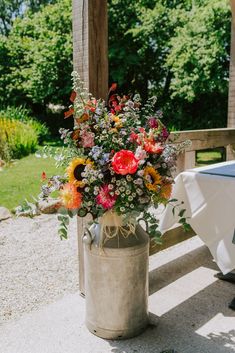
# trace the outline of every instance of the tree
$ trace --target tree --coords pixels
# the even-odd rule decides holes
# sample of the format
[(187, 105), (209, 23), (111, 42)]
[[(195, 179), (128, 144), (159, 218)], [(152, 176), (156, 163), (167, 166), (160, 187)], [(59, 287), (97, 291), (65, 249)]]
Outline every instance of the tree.
[[(185, 126), (184, 128), (192, 128), (221, 127), (226, 126), (227, 114), (227, 102), (229, 70), (230, 38), (231, 18), (228, 1), (214, 0), (208, 0), (201, 2), (196, 2), (193, 8), (189, 13), (188, 21), (182, 26), (178, 26), (174, 37), (171, 38), (170, 43), (171, 49), (167, 57), (166, 65), (170, 72), (172, 77), (169, 87), (169, 91), (172, 101), (177, 103), (180, 109), (178, 116), (181, 118), (180, 126)], [(187, 112), (188, 122), (184, 113), (183, 109)]]
[[(109, 0), (109, 49), (110, 81), (118, 83), (120, 93), (139, 92), (144, 100), (151, 94), (156, 94), (158, 98), (158, 105), (165, 112), (166, 122), (178, 129), (186, 129), (226, 126), (229, 51), (230, 43), (230, 11), (226, 0)], [(71, 0), (59, 0), (50, 5), (40, 6), (53, 0), (2, 0), (9, 6), (18, 3), (25, 4), (9, 33), (8, 38), (0, 35), (0, 102), (11, 104), (25, 104), (32, 107), (35, 111), (45, 111), (45, 107), (50, 103), (59, 104), (67, 104), (71, 85), (72, 57)], [(11, 13), (17, 14), (17, 10), (14, 6)], [(27, 6), (32, 10), (26, 11)]]
[[(110, 49), (111, 69), (111, 74), (117, 72), (116, 77), (120, 76), (124, 82), (129, 82), (138, 89), (144, 98), (149, 94), (153, 93), (157, 95), (159, 104), (165, 112), (169, 123), (178, 129), (216, 127), (226, 126), (226, 117), (228, 82), (229, 47), (230, 39), (230, 11), (226, 0), (179, 0), (137, 1), (133, 4), (126, 4), (120, 0), (111, 1), (110, 7), (114, 14), (111, 19)], [(121, 58), (118, 49), (119, 44), (121, 48)]]
[(38, 11), (41, 7), (47, 4), (56, 2), (54, 1), (56, 0), (1, 0), (0, 5), (0, 33), (4, 35), (8, 34), (12, 25), (13, 20), (18, 17), (21, 16), (29, 9), (34, 12)]
[(8, 84), (6, 88), (9, 96), (9, 102), (12, 104), (19, 104), (22, 99), (29, 104), (40, 106), (45, 109), (47, 103), (62, 104), (66, 101), (71, 89), (72, 54), (71, 15), (71, 6), (69, 0), (59, 0), (57, 4), (44, 6), (39, 13), (28, 12), (23, 19), (19, 18), (15, 20), (11, 31), (8, 37), (7, 46), (9, 52), (10, 62), (10, 72), (8, 76)]

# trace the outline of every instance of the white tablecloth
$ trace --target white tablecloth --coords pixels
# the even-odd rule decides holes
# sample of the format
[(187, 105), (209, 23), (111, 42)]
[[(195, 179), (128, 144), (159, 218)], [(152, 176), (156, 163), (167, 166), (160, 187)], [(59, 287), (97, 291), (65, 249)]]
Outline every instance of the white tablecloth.
[[(186, 216), (190, 217), (188, 222), (197, 234), (208, 247), (221, 271), (225, 274), (235, 269), (235, 189), (235, 161), (231, 161), (205, 167), (192, 169), (179, 174), (176, 178), (172, 197), (184, 202), (183, 208), (186, 208)], [(168, 205), (160, 221), (159, 228), (163, 233), (177, 223), (178, 218), (172, 214), (172, 207)]]

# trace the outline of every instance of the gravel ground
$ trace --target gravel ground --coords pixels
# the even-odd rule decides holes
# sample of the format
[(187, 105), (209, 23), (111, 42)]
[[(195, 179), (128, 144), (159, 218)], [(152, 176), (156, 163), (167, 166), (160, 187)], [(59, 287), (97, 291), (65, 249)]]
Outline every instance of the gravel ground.
[(16, 219), (10, 219), (0, 223), (0, 272), (1, 276), (0, 297), (0, 324), (19, 317), (25, 312), (29, 312), (45, 304), (53, 302), (68, 293), (75, 293), (78, 289), (78, 273), (77, 236), (76, 219), (73, 219), (69, 227), (69, 239), (62, 242), (57, 234), (58, 223), (56, 215), (42, 215), (32, 219), (23, 217)]

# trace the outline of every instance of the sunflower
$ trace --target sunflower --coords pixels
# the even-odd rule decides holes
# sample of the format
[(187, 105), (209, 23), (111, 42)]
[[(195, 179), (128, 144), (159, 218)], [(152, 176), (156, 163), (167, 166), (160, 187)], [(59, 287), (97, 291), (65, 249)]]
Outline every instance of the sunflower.
[(148, 190), (156, 192), (158, 188), (161, 184), (161, 176), (153, 167), (147, 166), (144, 170), (144, 172), (145, 184), (148, 189)]
[(83, 179), (81, 175), (84, 170), (86, 165), (90, 164), (92, 165), (93, 164), (89, 159), (79, 158), (74, 158), (70, 163), (67, 169), (68, 179), (69, 177), (69, 182), (76, 186), (80, 188), (82, 188), (85, 186), (81, 179)]

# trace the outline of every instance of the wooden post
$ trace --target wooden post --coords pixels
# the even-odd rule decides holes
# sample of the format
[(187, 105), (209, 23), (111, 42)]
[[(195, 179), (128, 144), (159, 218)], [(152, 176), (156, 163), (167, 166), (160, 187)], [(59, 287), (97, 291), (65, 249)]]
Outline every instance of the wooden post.
[[(73, 56), (74, 70), (77, 71), (84, 82), (87, 89), (97, 99), (101, 98), (106, 99), (108, 90), (108, 30), (107, 7), (107, 0), (73, 0), (72, 6), (73, 10)], [(79, 289), (81, 294), (85, 295), (84, 280), (84, 257), (82, 239), (83, 232), (88, 220), (86, 216), (86, 219), (78, 219), (78, 241), (79, 263)]]
[[(232, 13), (231, 34), (231, 40), (230, 61), (229, 82), (229, 86), (228, 107), (228, 116), (227, 127), (235, 127), (235, 0), (230, 0), (230, 2)], [(226, 159), (229, 160), (234, 159), (233, 147), (232, 146), (228, 146), (226, 150), (227, 151), (227, 155)]]
[(88, 90), (95, 98), (101, 98), (106, 99), (108, 90), (108, 30), (107, 7), (107, 0), (73, 0), (73, 54), (74, 70), (78, 71)]

